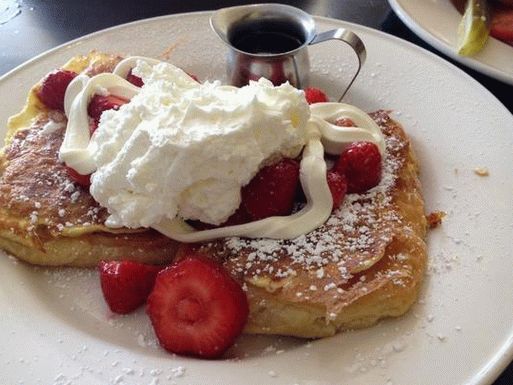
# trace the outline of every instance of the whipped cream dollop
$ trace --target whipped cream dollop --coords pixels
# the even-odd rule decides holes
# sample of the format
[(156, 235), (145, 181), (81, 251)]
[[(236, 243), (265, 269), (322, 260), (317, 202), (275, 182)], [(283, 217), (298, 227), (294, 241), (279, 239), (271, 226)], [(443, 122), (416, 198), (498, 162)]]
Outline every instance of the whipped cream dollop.
[[(326, 178), (325, 152), (340, 153), (346, 145), (357, 140), (373, 141), (383, 151), (384, 143), (381, 131), (369, 116), (355, 107), (339, 103), (322, 103), (308, 107), (303, 93), (287, 83), (277, 87), (264, 78), (241, 88), (223, 85), (216, 81), (200, 84), (180, 69), (170, 64), (147, 58), (131, 57), (120, 62), (112, 74), (100, 74), (90, 78), (84, 75), (77, 76), (66, 90), (65, 103), (68, 125), (59, 156), (62, 161), (82, 174), (92, 173), (90, 194), (111, 213), (105, 225), (112, 227), (152, 227), (178, 241), (195, 242), (230, 236), (263, 237), (290, 239), (309, 232), (324, 223), (331, 213), (333, 202)], [(297, 158), (301, 153), (300, 178), (308, 203), (298, 213), (284, 217), (273, 217), (245, 224), (198, 231), (187, 224), (184, 219), (193, 219), (217, 225), (224, 222), (240, 206), (241, 190), (261, 168), (283, 157)], [(116, 110), (104, 111), (97, 129), (91, 138), (88, 129), (87, 106), (93, 95), (100, 93), (121, 96), (131, 101)], [(142, 88), (135, 87), (124, 79), (130, 69), (145, 82)], [(341, 117), (351, 118), (359, 127), (338, 127), (331, 122)]]

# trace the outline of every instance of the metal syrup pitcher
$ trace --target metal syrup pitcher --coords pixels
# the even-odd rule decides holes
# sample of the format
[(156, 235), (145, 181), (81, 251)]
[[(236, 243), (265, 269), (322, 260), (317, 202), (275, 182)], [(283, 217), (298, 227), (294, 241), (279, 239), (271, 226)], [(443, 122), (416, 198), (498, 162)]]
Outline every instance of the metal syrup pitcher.
[(227, 65), (228, 79), (232, 85), (240, 87), (247, 84), (251, 80), (258, 80), (261, 76), (271, 80), (273, 84), (278, 85), (287, 81), (299, 89), (307, 86), (310, 67), (307, 46), (331, 40), (339, 40), (349, 45), (354, 51), (358, 59), (358, 66), (355, 74), (348, 85), (343, 91), (339, 99), (340, 102), (353, 83), (366, 59), (366, 52), (364, 44), (356, 34), (344, 28), (340, 28), (320, 33), (316, 32), (314, 19), (311, 15), (295, 7), (279, 4), (254, 4), (256, 5), (238, 6), (220, 9), (213, 14), (210, 20), (211, 25), (216, 34), (229, 46)]

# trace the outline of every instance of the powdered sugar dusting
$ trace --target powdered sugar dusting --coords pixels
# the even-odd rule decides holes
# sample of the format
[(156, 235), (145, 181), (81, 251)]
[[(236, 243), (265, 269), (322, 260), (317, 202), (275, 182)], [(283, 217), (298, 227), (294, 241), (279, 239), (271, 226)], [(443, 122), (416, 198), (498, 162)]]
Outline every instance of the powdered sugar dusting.
[[(235, 262), (235, 270), (257, 277), (264, 273), (279, 279), (296, 274), (298, 270), (309, 270), (319, 279), (325, 278), (329, 280), (319, 289), (330, 290), (338, 287), (328, 279), (333, 276), (333, 271), (325, 271), (324, 267), (334, 264), (338, 265), (337, 282), (350, 280), (353, 273), (371, 265), (377, 249), (390, 240), (393, 223), (399, 223), (400, 219), (391, 208), (391, 189), (395, 184), (398, 172), (403, 163), (399, 154), (406, 144), (402, 139), (390, 133), (385, 136), (386, 150), (383, 162), (382, 178), (379, 185), (363, 194), (348, 194), (341, 208), (335, 211), (324, 225), (309, 233), (292, 240), (252, 239), (234, 237), (226, 240), (225, 246), (232, 255), (246, 252), (247, 256), (242, 262)], [(290, 259), (286, 264), (280, 265), (284, 255)], [(378, 124), (384, 127), (386, 120), (378, 120)]]
[(3, 206), (25, 219), (25, 225), (20, 223), (29, 233), (36, 233), (40, 230), (58, 233), (67, 227), (84, 226), (103, 223), (105, 212), (84, 189), (74, 183), (63, 164), (58, 161), (58, 152), (66, 122), (66, 118), (63, 114), (53, 110), (46, 116), (41, 117), (33, 123), (32, 127), (17, 132), (10, 143), (6, 148), (5, 155), (8, 162), (0, 183), (0, 194)]

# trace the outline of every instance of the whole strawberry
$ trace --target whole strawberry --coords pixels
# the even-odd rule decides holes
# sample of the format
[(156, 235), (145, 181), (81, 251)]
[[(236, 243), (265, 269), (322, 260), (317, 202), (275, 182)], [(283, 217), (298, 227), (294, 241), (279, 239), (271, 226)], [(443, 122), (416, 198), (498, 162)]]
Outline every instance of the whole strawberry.
[(38, 97), (44, 105), (50, 109), (64, 111), (64, 98), (66, 90), (69, 84), (77, 75), (75, 72), (60, 69), (49, 73), (43, 80), (40, 88), (37, 93)]
[(327, 172), (327, 181), (332, 195), (333, 201), (333, 209), (339, 208), (346, 194), (347, 190), (347, 182), (345, 176), (337, 172), (331, 170)]
[(160, 345), (170, 352), (198, 356), (206, 358), (213, 358), (221, 356), (233, 343), (242, 330), (247, 320), (249, 309), (245, 293), (240, 286), (221, 266), (210, 260), (191, 254), (186, 258), (160, 272), (157, 277), (154, 288), (148, 299), (147, 312), (150, 318)]
[(347, 193), (362, 193), (377, 185), (381, 179), (382, 159), (378, 148), (374, 143), (361, 141), (353, 143), (342, 152), (334, 168), (334, 170), (343, 175), (347, 178)]
[(304, 89), (306, 99), (308, 104), (311, 104), (324, 102), (328, 102), (328, 98), (325, 93), (321, 90), (317, 88), (311, 87)]
[(151, 265), (128, 261), (100, 261), (98, 266), (100, 274), (100, 281), (102, 290), (105, 300), (112, 311), (119, 314), (126, 314), (131, 312), (144, 304), (154, 285), (158, 272), (162, 270), (162, 266)]
[(299, 180), (299, 163), (295, 160), (287, 158), (272, 165), (262, 168), (252, 180), (242, 190), (242, 201), (241, 205), (249, 215), (252, 220), (257, 220), (273, 216), (283, 216), (291, 213)]

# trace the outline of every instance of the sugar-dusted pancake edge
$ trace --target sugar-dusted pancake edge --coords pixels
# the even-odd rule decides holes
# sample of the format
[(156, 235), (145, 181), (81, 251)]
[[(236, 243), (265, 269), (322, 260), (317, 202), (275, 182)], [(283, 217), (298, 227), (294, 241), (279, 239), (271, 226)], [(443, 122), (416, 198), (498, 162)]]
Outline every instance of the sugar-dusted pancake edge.
[[(39, 100), (37, 93), (40, 87), (39, 82), (30, 90), (25, 104), (21, 111), (8, 120), (4, 147), (0, 154), (0, 247), (28, 263), (40, 265), (93, 267), (101, 260), (129, 259), (149, 263), (161, 264), (171, 261), (179, 244), (153, 230), (135, 229), (110, 229), (102, 223), (106, 217), (106, 210), (99, 207), (89, 193), (69, 179), (64, 167), (57, 159), (57, 153), (63, 136), (62, 129), (43, 134), (45, 126), (49, 121), (65, 123), (65, 117), (61, 112), (48, 110)], [(74, 57), (61, 68), (93, 75), (97, 73), (111, 71), (121, 57), (93, 51), (86, 55)]]

